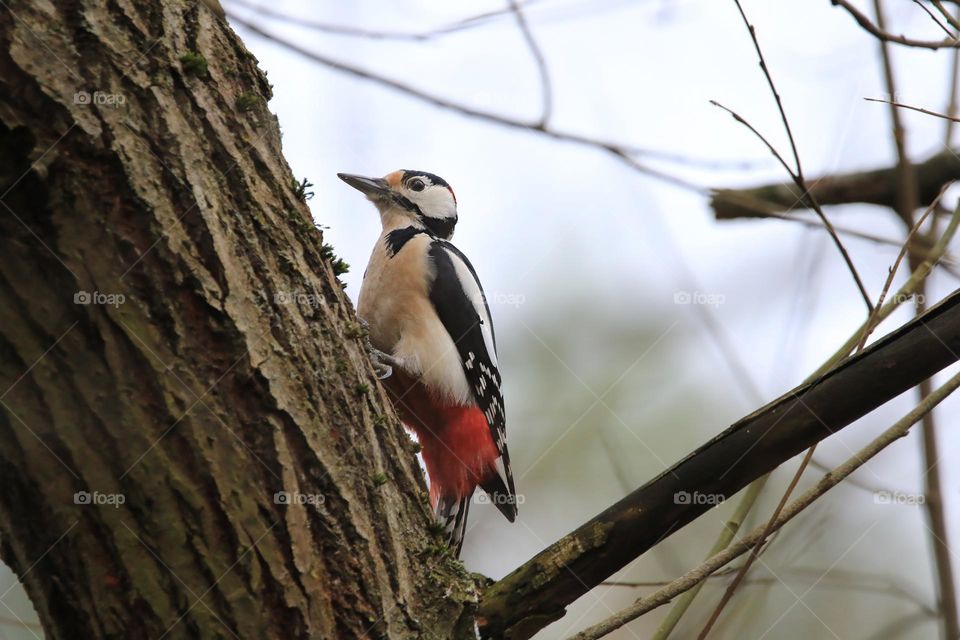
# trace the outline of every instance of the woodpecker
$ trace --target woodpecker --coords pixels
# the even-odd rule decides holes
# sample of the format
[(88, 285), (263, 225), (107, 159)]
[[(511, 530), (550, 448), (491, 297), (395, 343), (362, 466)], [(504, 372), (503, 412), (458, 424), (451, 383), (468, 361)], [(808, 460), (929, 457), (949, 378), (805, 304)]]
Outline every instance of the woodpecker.
[(430, 498), (437, 520), (443, 525), (451, 548), (460, 555), (470, 501), (478, 485), (511, 523), (517, 515), (517, 502), (506, 440), (504, 405), (491, 315), (478, 276), (466, 256), (450, 242), (458, 218), (456, 197), (448, 183), (437, 175), (423, 171), (399, 170), (377, 179), (341, 173), (337, 177), (364, 194), (378, 208), (383, 228), (370, 257), (359, 295), (357, 313), (368, 328), (374, 359), (383, 369), (383, 381), (404, 424), (417, 435), (430, 482)]

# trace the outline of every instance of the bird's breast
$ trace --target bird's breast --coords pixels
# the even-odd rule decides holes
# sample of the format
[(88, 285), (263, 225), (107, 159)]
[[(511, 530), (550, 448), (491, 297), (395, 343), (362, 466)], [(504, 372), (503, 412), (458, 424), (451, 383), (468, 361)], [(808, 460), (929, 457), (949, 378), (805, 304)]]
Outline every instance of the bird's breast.
[(406, 242), (396, 254), (390, 254), (384, 233), (375, 247), (362, 284), (358, 302), (358, 316), (369, 324), (370, 339), (373, 346), (390, 354), (401, 362), (407, 372), (417, 377), (437, 394), (459, 404), (469, 403), (472, 397), (459, 357), (458, 350), (438, 316), (429, 296), (430, 285), (434, 276), (433, 266), (428, 256), (431, 238), (424, 234), (417, 235)]

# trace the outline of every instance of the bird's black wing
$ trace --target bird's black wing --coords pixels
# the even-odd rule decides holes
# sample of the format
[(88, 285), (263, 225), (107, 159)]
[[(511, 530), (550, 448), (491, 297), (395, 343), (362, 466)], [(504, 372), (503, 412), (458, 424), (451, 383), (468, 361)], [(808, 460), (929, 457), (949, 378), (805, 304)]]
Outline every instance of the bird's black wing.
[(500, 457), (497, 463), (497, 474), (484, 482), (482, 486), (497, 507), (512, 522), (517, 510), (514, 484), (506, 441), (505, 412), (501, 387), (501, 376), (498, 369), (495, 336), (487, 301), (476, 273), (466, 256), (448, 241), (435, 239), (429, 249), (429, 256), (435, 268), (435, 277), (430, 288), (430, 299), (441, 321), (456, 345), (465, 374), (477, 404), (485, 416)]

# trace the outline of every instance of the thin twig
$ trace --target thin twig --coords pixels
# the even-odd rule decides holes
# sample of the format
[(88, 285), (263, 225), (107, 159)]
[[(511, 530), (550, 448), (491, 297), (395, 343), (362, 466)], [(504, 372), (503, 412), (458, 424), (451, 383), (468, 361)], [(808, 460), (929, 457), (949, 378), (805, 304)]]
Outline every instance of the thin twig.
[(771, 528), (768, 523), (756, 528), (729, 547), (680, 577), (611, 617), (572, 636), (568, 640), (597, 640), (642, 615), (662, 605), (700, 583), (710, 575), (764, 540), (772, 532), (781, 528), (848, 476), (889, 446), (907, 434), (912, 426), (960, 386), (960, 372), (950, 379), (879, 436), (831, 472), (822, 477), (816, 485), (785, 507)]
[[(936, 438), (936, 424), (933, 412), (928, 412), (922, 418), (922, 451), (925, 469), (925, 506), (930, 521), (929, 534), (934, 554), (935, 582), (939, 596), (944, 637), (951, 638), (960, 638), (960, 614), (957, 605), (951, 553), (947, 543), (948, 535), (942, 497), (942, 481), (938, 464), (940, 460)], [(899, 109), (891, 104), (890, 111), (897, 154), (898, 197), (896, 203), (896, 212), (909, 228), (911, 237), (920, 223), (913, 224), (914, 211), (920, 205), (915, 171), (906, 152), (906, 132), (901, 122)], [(897, 94), (889, 44), (881, 40), (880, 48), (888, 94), (894, 100)], [(873, 0), (877, 26), (882, 30), (886, 30), (882, 0)], [(928, 283), (922, 282), (915, 306), (916, 315), (920, 315), (925, 308), (925, 294)], [(917, 388), (921, 403), (931, 391), (931, 382), (924, 380)], [(915, 254), (910, 254), (911, 263), (915, 264), (920, 260)], [(924, 215), (924, 218), (938, 203), (934, 202)], [(938, 198), (944, 194), (942, 188)]]
[[(942, 236), (933, 246), (923, 263), (919, 264), (910, 277), (901, 287), (892, 299), (880, 306), (876, 314), (875, 323), (881, 322), (892, 314), (902, 302), (910, 298), (921, 285), (932, 270), (940, 261), (960, 225), (960, 204), (958, 204), (950, 221)], [(804, 381), (809, 382), (821, 376), (838, 364), (855, 348), (866, 329), (868, 321), (866, 319), (842, 346)], [(684, 598), (678, 600), (664, 622), (658, 629), (655, 637), (661, 640), (666, 638), (697, 595), (684, 594)], [(750, 495), (752, 484), (741, 499), (741, 503), (752, 503), (754, 499)], [(715, 547), (727, 536), (726, 529), (719, 536)], [(754, 482), (759, 483), (765, 482), (766, 476)]]
[[(943, 501), (942, 479), (939, 466), (940, 456), (937, 443), (935, 414), (932, 410), (923, 416), (921, 432), (922, 438), (922, 452), (925, 470), (923, 476), (925, 488), (924, 493), (926, 510), (930, 523), (929, 527), (930, 539), (934, 554), (934, 569), (944, 633), (947, 638), (960, 638), (960, 614), (958, 610), (952, 551), (949, 546), (949, 534), (947, 527)], [(915, 311), (918, 316), (926, 309), (925, 295), (928, 288), (925, 280), (919, 287)], [(932, 386), (929, 379), (921, 382), (917, 389), (921, 401), (930, 395)], [(911, 253), (910, 258), (912, 263), (917, 262), (919, 258)]]
[(905, 104), (890, 100), (877, 98), (864, 98), (866, 101), (884, 103), (888, 104), (894, 107), (907, 109), (915, 111), (954, 122), (960, 122), (960, 118), (955, 117), (948, 115), (935, 112), (923, 108)]
[[(537, 122), (525, 121), (463, 105), (416, 88), (399, 81), (305, 49), (295, 43), (286, 40), (241, 17), (228, 13), (231, 21), (255, 33), (263, 38), (320, 64), (350, 75), (379, 84), (437, 107), (509, 127), (529, 130), (559, 140), (607, 151), (623, 157), (641, 156), (645, 159), (710, 170), (748, 170), (764, 164), (763, 160), (730, 160), (694, 157), (674, 152), (642, 147), (549, 128), (539, 128)], [(697, 192), (704, 192), (704, 187), (685, 183), (680, 185)], [(647, 173), (656, 172), (638, 163), (634, 168)], [(660, 173), (666, 180), (676, 184), (680, 179)]]
[[(946, 108), (946, 113), (947, 117), (945, 123), (944, 144), (948, 149), (951, 142), (954, 128), (955, 120), (951, 119), (955, 117), (957, 112), (958, 76), (960, 76), (960, 47), (952, 52), (949, 77), (950, 81), (949, 96)], [(950, 15), (939, 0), (934, 0), (935, 6), (952, 18), (950, 23), (960, 30), (960, 20)], [(960, 7), (957, 7), (958, 15), (960, 15)]]
[[(882, 237), (846, 227), (834, 226), (839, 234), (887, 246), (902, 247), (901, 241)], [(798, 223), (809, 227), (822, 228), (822, 224), (818, 221), (779, 213), (771, 212), (766, 217), (780, 220)], [(913, 239), (915, 246), (911, 247), (911, 252), (918, 252), (919, 250), (928, 251), (933, 244), (922, 235)], [(953, 275), (960, 277), (960, 272), (950, 265), (941, 263), (942, 267)], [(954, 260), (952, 254), (949, 259)]]
[(699, 634), (698, 640), (705, 640), (725, 607), (732, 597), (759, 555), (764, 542), (768, 539), (778, 518), (781, 514), (809, 463), (816, 449), (816, 444), (808, 449), (800, 465), (783, 494), (775, 510), (769, 520), (760, 540), (753, 546), (747, 559), (740, 568), (733, 580), (727, 587), (723, 595)]
[(861, 27), (880, 40), (886, 42), (891, 42), (911, 47), (931, 49), (936, 50), (942, 48), (953, 48), (960, 47), (960, 40), (953, 37), (938, 41), (929, 41), (912, 39), (904, 36), (888, 33), (873, 23), (870, 18), (846, 0), (831, 0), (832, 4), (844, 8), (857, 22)]
[[(900, 117), (900, 113), (896, 107), (891, 105), (890, 112), (894, 143), (897, 157), (896, 173), (898, 186), (894, 209), (909, 229), (912, 225), (913, 212), (919, 205), (915, 170), (906, 152), (906, 132)], [(896, 100), (897, 90), (890, 48), (886, 41), (878, 41), (885, 84), (891, 100)], [(881, 0), (873, 0), (878, 28), (885, 29), (886, 23)]]
[[(793, 155), (795, 165), (792, 169), (780, 154), (764, 136), (743, 118), (731, 110), (716, 103), (749, 129), (763, 142), (792, 178), (801, 192), (801, 198), (807, 201), (817, 214), (844, 259), (868, 309), (868, 315), (873, 315), (874, 309), (858, 272), (840, 238), (814, 196), (810, 192), (806, 184), (798, 149), (783, 103), (767, 64), (758, 40), (755, 27), (750, 23), (739, 0), (734, 1), (749, 33), (770, 90), (775, 100)], [(700, 639), (705, 638), (756, 558), (760, 549), (758, 545), (728, 588), (701, 632)], [(658, 638), (665, 639), (697, 595), (694, 591), (676, 605), (658, 631)], [(768, 524), (768, 529), (785, 505), (815, 451), (815, 446), (810, 448)], [(756, 499), (769, 477), (768, 474), (751, 484), (741, 503), (745, 511), (744, 516), (751, 510)], [(729, 545), (729, 540), (723, 541), (728, 535), (723, 532), (712, 550), (719, 550)]]
[[(757, 37), (755, 28), (749, 21), (739, 0), (734, 0), (750, 36), (759, 59), (759, 63), (775, 101), (788, 138), (795, 163), (795, 169), (791, 170), (778, 153), (773, 153), (781, 162), (800, 190), (802, 197), (820, 218), (845, 262), (870, 313), (873, 309), (872, 303), (858, 272), (851, 258), (828, 218), (806, 184), (797, 146), (780, 96), (768, 67)], [(772, 145), (767, 141), (752, 126), (746, 125), (772, 150)], [(735, 115), (738, 120), (746, 124), (744, 119)]]
[[(228, 0), (229, 4), (239, 6), (273, 20), (333, 35), (362, 38), (376, 40), (426, 41), (484, 25), (493, 19), (505, 16), (512, 12), (511, 8), (500, 9), (477, 14), (438, 28), (419, 32), (405, 32), (385, 30), (379, 30), (320, 22), (277, 11), (267, 6), (254, 4), (245, 0)], [(526, 5), (534, 4), (538, 0), (527, 0)]]
[[(849, 486), (857, 488), (870, 494), (874, 495), (880, 492), (886, 492), (891, 494), (895, 493), (894, 491), (867, 483), (861, 480), (852, 478), (848, 478), (846, 482)], [(815, 458), (812, 458), (810, 464), (811, 467), (820, 471), (825, 472), (831, 471), (833, 467), (823, 463)]]
[[(862, 350), (877, 321), (877, 316), (884, 302), (898, 268), (910, 245), (915, 233), (938, 204), (949, 185), (942, 188), (937, 198), (926, 210), (921, 218), (910, 230), (892, 267), (876, 304), (867, 321), (856, 349), (856, 353)], [(761, 551), (762, 543), (757, 543), (726, 590), (701, 631), (698, 640), (704, 640), (741, 583)], [(768, 521), (768, 527), (773, 525), (799, 481), (812, 458), (817, 446), (813, 445), (807, 452), (800, 465), (794, 474), (777, 507)], [(762, 540), (766, 540), (768, 536), (764, 535)]]
[(320, 64), (344, 73), (376, 83), (437, 107), (471, 117), (511, 128), (533, 132), (561, 141), (573, 143), (607, 152), (637, 171), (677, 187), (700, 194), (708, 194), (709, 190), (672, 174), (648, 166), (638, 161), (633, 155), (648, 155), (652, 158), (656, 153), (639, 148), (539, 126), (539, 123), (520, 120), (470, 107), (418, 89), (402, 82), (308, 50), (266, 31), (260, 26), (230, 14), (230, 20), (266, 39)]
[[(735, 512), (726, 523), (707, 555), (707, 560), (727, 548), (731, 543), (746, 519), (759, 497), (769, 477), (768, 473), (749, 485), (737, 505)], [(673, 631), (691, 605), (704, 584), (700, 583), (679, 597), (674, 605), (656, 630), (650, 640), (665, 640)]]
[(517, 24), (536, 64), (539, 73), (542, 98), (542, 110), (539, 125), (541, 129), (546, 127), (552, 112), (552, 87), (549, 70), (543, 53), (532, 33), (520, 4), (515, 0), (509, 0), (510, 7), (516, 17)]
[[(923, 416), (921, 429), (923, 458), (925, 469), (924, 477), (925, 483), (924, 502), (929, 520), (930, 539), (934, 554), (934, 576), (938, 588), (939, 602), (945, 636), (949, 638), (960, 638), (960, 620), (958, 614), (954, 576), (952, 551), (950, 547), (943, 501), (942, 480), (939, 469), (940, 456), (936, 436), (936, 423), (932, 410)], [(929, 397), (931, 390), (930, 380), (926, 380), (918, 386), (918, 395), (922, 399)], [(920, 314), (924, 307), (920, 302), (917, 310)]]
[[(942, 235), (933, 248), (925, 257), (921, 263), (914, 267), (910, 277), (900, 288), (880, 309), (877, 314), (877, 321), (882, 322), (899, 307), (902, 302), (913, 297), (917, 292), (933, 269), (940, 261), (950, 243), (960, 226), (960, 202)], [(838, 359), (842, 359), (859, 344), (860, 338), (867, 325), (867, 319), (850, 337), (808, 380), (817, 378), (827, 372)]]
[(715, 100), (709, 100), (710, 104), (719, 108), (725, 111), (735, 119), (739, 123), (743, 125), (755, 135), (760, 140), (761, 140), (775, 158), (784, 168), (792, 178), (794, 175), (794, 171), (775, 147), (751, 124), (747, 120), (731, 109)]
[[(776, 585), (788, 580), (798, 580), (815, 581), (817, 587), (857, 591), (900, 599), (915, 605), (930, 617), (936, 616), (937, 612), (934, 608), (908, 589), (902, 587), (894, 576), (869, 572), (846, 571), (835, 569), (825, 571), (821, 568), (786, 567), (778, 570), (774, 575), (756, 576), (745, 581), (743, 585)], [(614, 580), (601, 583), (602, 586), (630, 588), (651, 588), (667, 586), (671, 581), (620, 581)], [(737, 572), (740, 568), (731, 566), (719, 570), (709, 576), (698, 586), (702, 586), (706, 581), (725, 578)], [(848, 476), (846, 483), (851, 485), (851, 480)], [(824, 470), (832, 472), (832, 468)]]
[(960, 20), (949, 12), (940, 0), (932, 0), (932, 3), (952, 27), (960, 31)]
[(877, 320), (876, 309), (881, 309), (891, 286), (896, 273), (903, 259), (909, 251), (911, 242), (918, 230), (938, 205), (946, 191), (954, 182), (944, 185), (934, 202), (926, 209), (920, 218), (911, 228), (892, 267), (888, 271), (888, 275), (880, 294), (875, 311), (868, 320), (856, 351), (862, 350), (869, 336), (875, 328)]
[(913, 0), (915, 4), (916, 4), (929, 15), (929, 16), (946, 34), (950, 38), (956, 38), (956, 35), (949, 30), (932, 11), (925, 6), (920, 0)]

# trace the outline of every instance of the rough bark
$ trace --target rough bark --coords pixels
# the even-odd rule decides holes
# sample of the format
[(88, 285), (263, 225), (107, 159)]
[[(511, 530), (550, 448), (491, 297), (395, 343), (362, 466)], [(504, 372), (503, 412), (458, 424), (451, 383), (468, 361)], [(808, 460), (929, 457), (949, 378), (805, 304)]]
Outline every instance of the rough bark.
[[(278, 124), (266, 108), (271, 86), (237, 37), (204, 3), (79, 0), (55, 3), (20, 1), (0, 10), (0, 482), (0, 554), (24, 582), (49, 638), (220, 638), (459, 637), (477, 598), (474, 582), (433, 538), (423, 481), (409, 442), (373, 378), (349, 302), (334, 274), (331, 258), (282, 158)], [(86, 491), (96, 500), (122, 495), (123, 504), (75, 504), (75, 493)], [(311, 504), (277, 504), (277, 491), (314, 497)]]

